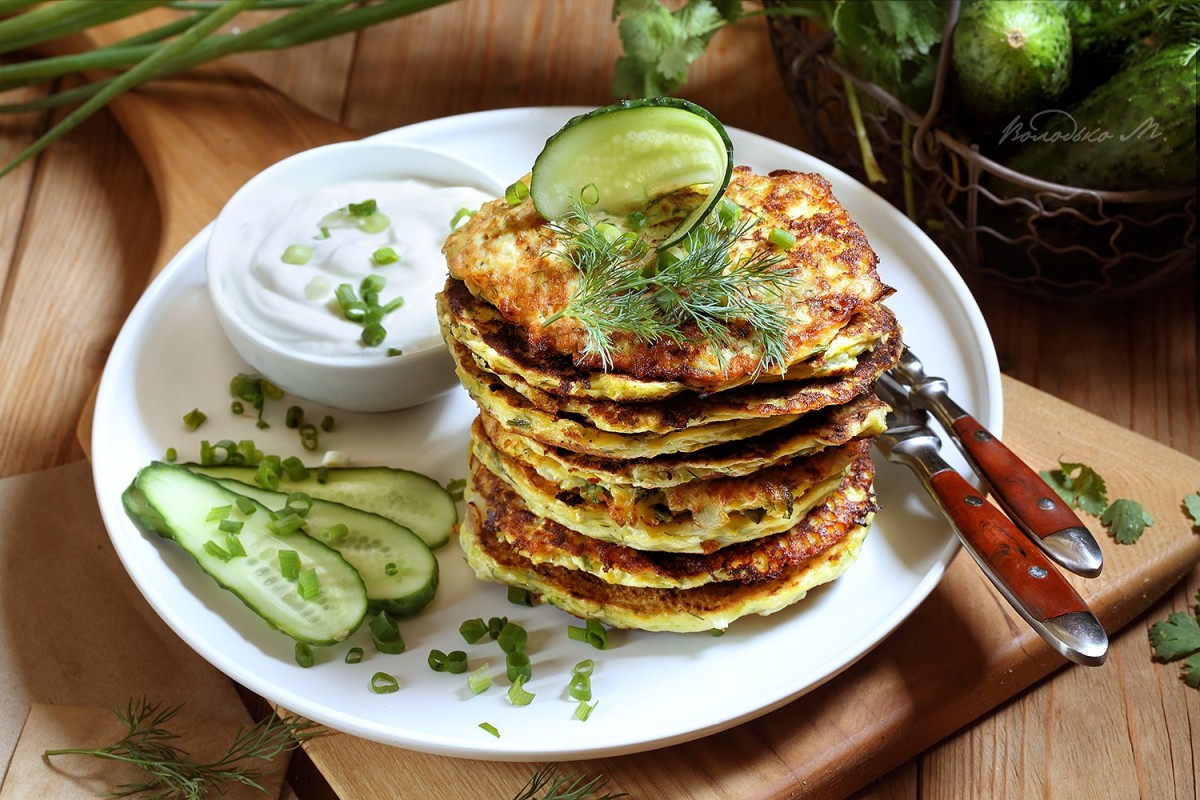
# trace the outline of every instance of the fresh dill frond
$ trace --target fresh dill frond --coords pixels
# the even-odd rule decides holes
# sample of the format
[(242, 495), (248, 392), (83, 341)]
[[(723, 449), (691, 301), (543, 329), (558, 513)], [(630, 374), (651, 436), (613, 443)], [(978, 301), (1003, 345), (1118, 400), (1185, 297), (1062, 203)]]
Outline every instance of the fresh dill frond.
[(111, 795), (117, 797), (138, 795), (185, 800), (199, 800), (212, 791), (224, 794), (232, 784), (240, 784), (267, 792), (259, 782), (263, 776), (260, 771), (241, 763), (249, 760), (269, 762), (282, 753), (293, 750), (303, 740), (319, 734), (320, 729), (309, 721), (296, 718), (285, 720), (275, 715), (269, 716), (248, 727), (241, 728), (222, 756), (211, 763), (198, 762), (174, 743), (179, 737), (164, 726), (180, 711), (181, 705), (167, 708), (143, 699), (128, 701), (124, 711), (113, 709), (128, 730), (120, 740), (99, 748), (64, 748), (44, 751), (44, 756), (81, 755), (133, 764), (148, 773), (149, 777), (144, 783), (120, 785)]
[(564, 244), (553, 252), (573, 265), (579, 274), (577, 287), (566, 307), (543, 322), (543, 328), (564, 317), (574, 318), (587, 334), (583, 355), (599, 357), (604, 368), (611, 368), (616, 335), (626, 333), (649, 345), (663, 338), (679, 344), (697, 335), (711, 347), (720, 366), (725, 369), (724, 350), (733, 343), (730, 325), (748, 324), (762, 353), (755, 373), (784, 368), (789, 320), (780, 303), (783, 292), (800, 281), (790, 271), (775, 269), (784, 257), (765, 244), (746, 255), (734, 259), (733, 245), (748, 238), (757, 221), (751, 218), (736, 224), (723, 224), (714, 218), (691, 230), (679, 247), (657, 253), (634, 232), (622, 233), (613, 226), (590, 219), (585, 203), (577, 200), (571, 213), (549, 225)]
[[(608, 777), (598, 775), (586, 780), (584, 776), (577, 774), (564, 776), (559, 774), (558, 765), (552, 763), (538, 767), (529, 780), (513, 800), (615, 800), (629, 795), (623, 792), (615, 795), (608, 793), (601, 796), (595, 796), (607, 785)], [(539, 797), (538, 793), (544, 789), (545, 793)]]

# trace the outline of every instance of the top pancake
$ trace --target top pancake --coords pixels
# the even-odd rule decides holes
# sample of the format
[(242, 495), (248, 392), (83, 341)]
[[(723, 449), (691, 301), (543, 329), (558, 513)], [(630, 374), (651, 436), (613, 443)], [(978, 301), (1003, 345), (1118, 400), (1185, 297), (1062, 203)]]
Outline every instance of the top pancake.
[[(516, 360), (545, 365), (564, 377), (563, 386), (607, 384), (603, 395), (612, 399), (659, 398), (686, 390), (715, 391), (749, 381), (761, 373), (762, 348), (749, 325), (729, 325), (730, 343), (720, 352), (699, 335), (687, 335), (684, 342), (643, 342), (630, 334), (617, 334), (608, 370), (597, 355), (585, 352), (585, 332), (575, 319), (566, 316), (545, 327), (542, 323), (567, 306), (579, 282), (576, 268), (555, 252), (563, 243), (528, 200), (512, 206), (501, 200), (488, 203), (448, 237), (444, 248), (451, 277), (463, 282), (470, 294), (494, 307), (504, 321), (503, 351)], [(773, 228), (787, 230), (797, 241), (774, 268), (791, 274), (798, 280), (783, 287), (778, 297), (762, 298), (775, 304), (791, 320), (783, 360), (785, 369), (823, 352), (857, 311), (886, 297), (892, 290), (880, 282), (876, 270), (877, 259), (860, 228), (837, 202), (827, 181), (818, 175), (779, 171), (760, 177), (744, 167), (737, 167), (724, 197), (751, 211), (756, 218), (748, 236), (733, 247), (735, 260), (774, 246), (766, 240)]]

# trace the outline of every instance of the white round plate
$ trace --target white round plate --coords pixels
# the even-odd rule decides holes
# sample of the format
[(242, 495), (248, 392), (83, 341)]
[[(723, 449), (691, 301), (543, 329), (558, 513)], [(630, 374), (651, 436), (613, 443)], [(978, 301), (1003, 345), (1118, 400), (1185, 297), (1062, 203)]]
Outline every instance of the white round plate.
[[(321, 650), (311, 669), (295, 664), (292, 641), (272, 629), (204, 573), (177, 546), (137, 527), (122, 510), (121, 494), (140, 468), (174, 446), (183, 460), (197, 459), (200, 439), (254, 439), (264, 451), (305, 456), (294, 431), (282, 424), (285, 407), (295, 402), (319, 419), (327, 410), (292, 397), (268, 406), (269, 431), (229, 412), (228, 381), (247, 368), (221, 334), (203, 283), (207, 228), (182, 249), (139, 300), (115, 343), (97, 395), (93, 444), (94, 481), (102, 514), (117, 553), (146, 600), (185, 642), (234, 680), (292, 711), (350, 734), (420, 751), (483, 759), (551, 760), (618, 755), (684, 742), (759, 716), (826, 682), (885, 638), (935, 588), (956, 548), (954, 536), (908, 472), (881, 462), (877, 483), (881, 511), (857, 562), (844, 577), (777, 615), (739, 620), (725, 635), (614, 632), (604, 652), (568, 638), (566, 628), (578, 621), (552, 607), (529, 608), (508, 603), (504, 587), (476, 582), (453, 541), (438, 553), (443, 579), (436, 600), (421, 616), (401, 623), (408, 651), (394, 656), (376, 653), (364, 629), (343, 645)], [(950, 263), (916, 227), (872, 191), (813, 157), (756, 135), (730, 129), (737, 161), (763, 171), (782, 168), (820, 172), (830, 179), (840, 200), (862, 226), (880, 258), (879, 274), (898, 291), (889, 302), (905, 325), (905, 338), (932, 370), (948, 379), (958, 400), (996, 433), (1001, 429), (1001, 388), (994, 350), (978, 308)], [(323, 436), (321, 447), (347, 451), (358, 464), (380, 463), (422, 471), (442, 482), (465, 477), (468, 430), (475, 409), (464, 391), (422, 407), (386, 414), (337, 413), (337, 430)], [(483, 112), (422, 123), (380, 135), (381, 140), (424, 143), (475, 160), (505, 181), (525, 175), (546, 138), (582, 108), (532, 108)], [(464, 619), (504, 615), (529, 629), (535, 700), (524, 708), (509, 705), (502, 653), (493, 641), (466, 646), (457, 630)], [(425, 662), (431, 649), (467, 651), (471, 669), (488, 662), (496, 681), (488, 692), (472, 697), (463, 676), (432, 672)], [(574, 663), (594, 659), (593, 693), (598, 704), (588, 721), (578, 721), (566, 688)], [(398, 676), (400, 691), (379, 696), (368, 689), (370, 677), (381, 670)], [(198, 406), (210, 419), (198, 432), (187, 431), (181, 417)], [(344, 664), (344, 652), (356, 644), (368, 654), (359, 664)], [(965, 473), (965, 466), (949, 446), (945, 454)], [(485, 721), (499, 729), (498, 739), (478, 726)]]

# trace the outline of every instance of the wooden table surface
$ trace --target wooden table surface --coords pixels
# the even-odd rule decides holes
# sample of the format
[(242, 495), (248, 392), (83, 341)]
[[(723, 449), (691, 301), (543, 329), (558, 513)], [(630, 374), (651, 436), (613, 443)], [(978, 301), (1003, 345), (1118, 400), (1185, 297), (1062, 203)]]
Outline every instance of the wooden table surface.
[[(160, 223), (153, 187), (138, 155), (110, 116), (102, 114), (0, 183), (0, 416), (0, 477), (29, 472), (83, 458), (75, 429), (118, 329), (155, 268)], [(609, 103), (612, 64), (620, 49), (607, 0), (460, 0), (359, 34), (242, 61), (244, 65), (309, 108), (363, 134), (456, 113), (514, 106)], [(1184, 753), (1195, 764), (1200, 730), (1200, 696), (1178, 681), (1178, 666), (1153, 663), (1145, 633), (1152, 622), (1191, 605), (1200, 586), (1200, 571), (1194, 571), (1171, 593), (1116, 638), (1104, 669), (1066, 668), (864, 789), (864, 797), (930, 798), (985, 797), (1073, 797), (1074, 776), (1132, 770), (1138, 787), (1173, 787), (1175, 797), (1197, 798), (1197, 778), (1172, 768)], [(1200, 459), (1200, 372), (1197, 365), (1197, 287), (1194, 273), (1173, 286), (1131, 299), (1080, 305), (1035, 300), (988, 285), (973, 286), (1007, 374), (1184, 453)], [(804, 136), (779, 81), (764, 26), (748, 22), (718, 35), (681, 94), (711, 109), (722, 121), (804, 149)], [(48, 124), (42, 115), (0, 119), (0, 160), (5, 162)], [(1089, 713), (1099, 697), (1121, 705), (1104, 716), (1110, 727), (1099, 731)]]

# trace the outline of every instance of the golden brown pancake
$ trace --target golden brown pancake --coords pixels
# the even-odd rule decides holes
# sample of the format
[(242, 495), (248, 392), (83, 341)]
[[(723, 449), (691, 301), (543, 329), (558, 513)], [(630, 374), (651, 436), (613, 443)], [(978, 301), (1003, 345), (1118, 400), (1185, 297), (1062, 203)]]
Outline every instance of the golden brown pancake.
[(752, 582), (777, 579), (784, 571), (813, 557), (832, 543), (828, 532), (846, 525), (865, 525), (876, 509), (873, 492), (873, 465), (867, 452), (860, 452), (837, 489), (787, 531), (745, 543), (731, 545), (711, 553), (693, 554), (645, 551), (584, 536), (547, 518), (518, 515), (515, 510), (524, 503), (508, 484), (475, 459), (470, 466), (472, 496), (480, 508), (497, 509), (492, 531), (523, 557), (535, 564), (548, 564), (585, 571), (608, 583), (653, 588), (689, 588), (724, 581)]
[[(584, 329), (571, 316), (543, 324), (566, 307), (578, 286), (578, 272), (559, 253), (564, 243), (527, 200), (512, 206), (502, 199), (488, 203), (449, 236), (443, 249), (451, 277), (462, 281), (471, 294), (496, 308), (509, 327), (510, 339), (505, 350), (533, 363), (548, 362), (559, 368), (574, 367), (583, 382), (607, 373), (610, 379), (626, 377), (636, 382), (677, 383), (697, 391), (712, 391), (759, 375), (763, 351), (755, 331), (747, 324), (729, 326), (730, 342), (721, 351), (693, 331), (682, 342), (645, 342), (630, 334), (616, 334), (610, 364), (587, 350)], [(774, 268), (798, 278), (770, 300), (780, 306), (790, 321), (782, 367), (806, 360), (824, 349), (859, 310), (883, 300), (892, 290), (880, 281), (876, 269), (877, 258), (861, 229), (835, 199), (829, 183), (821, 176), (780, 170), (762, 177), (738, 166), (724, 194), (727, 199), (753, 211), (754, 224), (748, 236), (733, 246), (734, 259), (771, 247), (767, 237), (777, 227), (795, 236), (796, 244)]]
[(466, 515), (460, 529), (460, 541), (468, 562), (479, 578), (526, 588), (542, 600), (576, 616), (595, 619), (613, 627), (682, 632), (725, 629), (732, 621), (750, 614), (769, 615), (798, 602), (812, 588), (836, 579), (855, 561), (866, 535), (873, 514), (859, 515), (838, 504), (844, 496), (841, 492), (810, 515), (808, 546), (814, 553), (792, 565), (780, 567), (777, 575), (754, 581), (725, 580), (687, 588), (652, 588), (612, 584), (588, 572), (547, 563), (537, 564), (520, 554), (506, 539), (547, 524), (512, 497), (510, 502), (488, 501), (468, 486)]
[(885, 429), (887, 407), (870, 391), (842, 405), (834, 405), (803, 416), (786, 426), (759, 436), (722, 443), (691, 452), (629, 459), (594, 456), (546, 445), (533, 438), (501, 425), (487, 413), (481, 411), (480, 422), (490, 442), (508, 456), (529, 465), (544, 477), (565, 486), (581, 487), (586, 484), (622, 484), (643, 488), (662, 488), (695, 480), (719, 476), (738, 477), (781, 464), (793, 458), (808, 456), (828, 447), (844, 444), (852, 439), (877, 435)]

